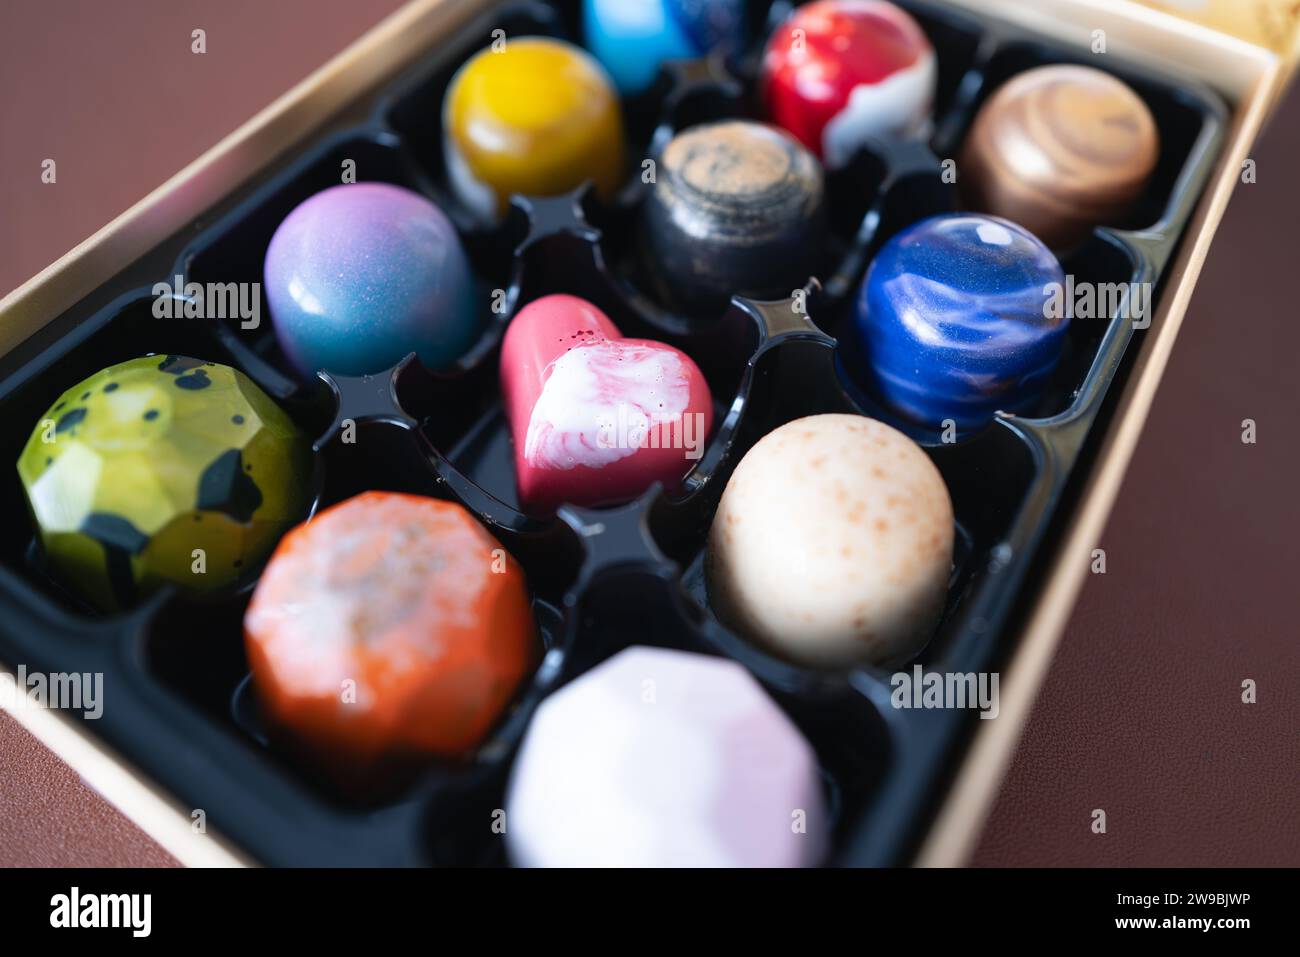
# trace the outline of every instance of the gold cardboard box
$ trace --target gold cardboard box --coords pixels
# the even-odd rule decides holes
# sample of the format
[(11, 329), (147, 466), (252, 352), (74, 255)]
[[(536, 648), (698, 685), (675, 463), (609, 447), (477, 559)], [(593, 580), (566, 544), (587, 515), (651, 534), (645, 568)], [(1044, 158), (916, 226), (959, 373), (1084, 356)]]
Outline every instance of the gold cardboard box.
[[(1199, 24), (1130, 0), (946, 0), (975, 14), (1016, 21), (1085, 51), (1092, 48), (1095, 30), (1104, 27), (1108, 51), (1193, 76), (1213, 88), (1228, 103), (1230, 118), (1222, 150), (1167, 277), (1160, 304), (1118, 397), (1095, 459), (1088, 465), (1079, 504), (1049, 553), (1043, 579), (1001, 681), (1001, 713), (998, 721), (979, 722), (953, 783), (915, 862), (924, 865), (957, 865), (967, 858), (1006, 768), (1088, 568), (1088, 556), (1099, 537), (1136, 444), (1215, 231), (1240, 178), (1240, 172), (1287, 72), (1277, 50), (1293, 56), (1295, 29), (1287, 37), (1285, 15), (1296, 4), (1272, 2), (1148, 0), (1155, 5), (1203, 8)], [(494, 0), (412, 0), (128, 211), (0, 301), (0, 355), (8, 351), (88, 295), (167, 236), (225, 198), (364, 93), (390, 79), (459, 24), (490, 7)], [(85, 725), (57, 712), (18, 708), (13, 716), (174, 856), (189, 865), (233, 865), (253, 863), (244, 852), (213, 832), (195, 833), (188, 809), (99, 740)], [(1234, 37), (1205, 25), (1240, 30)], [(1253, 22), (1239, 7), (1258, 11)]]
[(1293, 71), (1300, 53), (1300, 4), (1292, 0), (1139, 0), (1144, 3), (1274, 51), (1282, 58), (1288, 75)]

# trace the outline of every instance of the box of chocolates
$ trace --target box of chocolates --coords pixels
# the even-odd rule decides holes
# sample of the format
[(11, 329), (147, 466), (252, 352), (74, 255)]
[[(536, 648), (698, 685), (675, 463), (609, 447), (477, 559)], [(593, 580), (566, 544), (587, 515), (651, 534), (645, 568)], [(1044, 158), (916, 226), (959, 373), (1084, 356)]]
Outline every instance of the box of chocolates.
[(288, 865), (797, 866), (961, 863), (1012, 750), (1135, 442), (1209, 242), (1282, 74), (1272, 53), (1129, 3), (906, 0), (462, 2), (415, 0), (113, 225), (0, 304), (0, 456), (9, 459), (0, 573), (0, 662), (35, 673), (102, 673), (110, 706), (92, 723), (61, 712), (11, 709), (33, 731), (183, 862)]

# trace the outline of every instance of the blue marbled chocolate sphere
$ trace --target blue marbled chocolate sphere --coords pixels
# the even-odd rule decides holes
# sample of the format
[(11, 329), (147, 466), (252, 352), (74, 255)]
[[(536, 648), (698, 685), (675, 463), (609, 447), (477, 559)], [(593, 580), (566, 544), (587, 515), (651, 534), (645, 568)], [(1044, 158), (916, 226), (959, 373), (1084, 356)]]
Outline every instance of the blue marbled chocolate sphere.
[(586, 45), (611, 75), (621, 94), (635, 94), (648, 88), (656, 78), (660, 66), (666, 62), (701, 57), (716, 47), (737, 50), (742, 43), (744, 31), (744, 0), (583, 0), (583, 20)]
[(899, 233), (880, 249), (865, 278), (856, 305), (855, 326), (877, 395), (898, 412), (917, 422), (940, 428), (950, 418), (961, 431), (980, 427), (998, 411), (1019, 412), (1033, 403), (1040, 395), (1062, 351), (1069, 320), (1048, 307), (1053, 284), (1065, 284), (1063, 269), (1049, 249), (1032, 234), (1008, 220), (977, 214), (947, 214), (924, 220)]
[(392, 366), (413, 350), (430, 369), (448, 368), (471, 346), (481, 331), (468, 261), (452, 222), (435, 204), (415, 192), (384, 183), (358, 183), (331, 187), (305, 200), (284, 219), (272, 238), (265, 258), (265, 289), (277, 338), (288, 359), (306, 376), (320, 369), (347, 375), (374, 374)]

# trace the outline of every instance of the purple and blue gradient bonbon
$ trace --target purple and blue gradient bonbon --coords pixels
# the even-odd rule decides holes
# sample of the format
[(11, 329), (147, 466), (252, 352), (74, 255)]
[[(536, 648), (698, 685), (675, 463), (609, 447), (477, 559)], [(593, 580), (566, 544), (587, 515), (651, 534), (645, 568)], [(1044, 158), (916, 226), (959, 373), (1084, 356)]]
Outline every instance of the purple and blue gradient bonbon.
[(380, 182), (334, 186), (310, 197), (288, 214), (273, 236), (265, 258), (265, 286), (275, 333), (286, 356), (306, 376), (320, 369), (347, 375), (374, 374), (392, 366), (413, 351), (429, 369), (443, 369), (453, 364), (474, 343), (481, 331), (469, 264), (453, 224), (434, 203), (412, 191)]
[(855, 308), (854, 323), (876, 394), (896, 411), (917, 422), (941, 429), (949, 418), (963, 431), (984, 426), (998, 411), (1023, 412), (1039, 398), (1061, 354), (1070, 320), (1048, 309), (1051, 284), (1065, 285), (1063, 269), (1049, 249), (1026, 229), (1004, 219), (976, 214), (947, 214), (926, 219), (900, 232), (881, 248), (863, 282)]

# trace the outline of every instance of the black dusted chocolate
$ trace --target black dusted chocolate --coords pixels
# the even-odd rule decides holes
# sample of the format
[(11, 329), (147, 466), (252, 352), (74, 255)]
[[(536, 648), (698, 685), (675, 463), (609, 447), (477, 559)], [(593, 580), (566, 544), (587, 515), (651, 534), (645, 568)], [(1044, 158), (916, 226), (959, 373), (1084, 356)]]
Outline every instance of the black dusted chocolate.
[(825, 229), (824, 187), (821, 167), (811, 153), (782, 130), (749, 121), (727, 121), (692, 127), (679, 134), (664, 148), (645, 218), (645, 254), (655, 292), (669, 307), (702, 318), (721, 314), (733, 294), (763, 299), (783, 298), (805, 285), (821, 258)]

